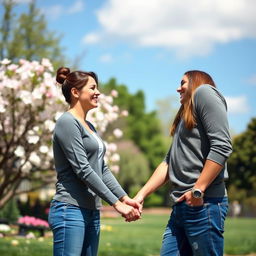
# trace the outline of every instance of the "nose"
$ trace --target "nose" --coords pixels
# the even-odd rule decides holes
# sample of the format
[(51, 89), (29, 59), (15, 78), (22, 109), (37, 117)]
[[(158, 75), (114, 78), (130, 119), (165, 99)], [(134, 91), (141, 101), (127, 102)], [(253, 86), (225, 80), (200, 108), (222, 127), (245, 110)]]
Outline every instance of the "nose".
[(177, 91), (179, 94), (182, 90), (182, 87), (180, 85), (177, 89)]
[(96, 88), (95, 93), (96, 95), (100, 95), (101, 94), (98, 88)]

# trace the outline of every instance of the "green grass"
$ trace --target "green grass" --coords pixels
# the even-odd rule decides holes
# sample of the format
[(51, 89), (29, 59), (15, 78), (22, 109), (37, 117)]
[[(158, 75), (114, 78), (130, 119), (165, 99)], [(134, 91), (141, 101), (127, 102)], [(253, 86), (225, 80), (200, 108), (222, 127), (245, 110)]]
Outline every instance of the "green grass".
[[(3, 256), (48, 256), (52, 255), (52, 240), (51, 238), (43, 239), (43, 241), (38, 239), (13, 238), (8, 237), (6, 238), (0, 238), (0, 255)], [(18, 245), (12, 245), (13, 241), (18, 241)]]
[[(145, 214), (141, 221), (130, 223), (125, 223), (121, 218), (113, 219), (102, 219), (103, 229), (101, 233), (99, 256), (154, 256), (159, 255), (159, 251), (161, 246), (162, 235), (169, 217), (166, 215), (159, 215)], [(225, 231), (225, 253), (230, 254), (243, 255), (251, 253), (256, 253), (256, 219), (242, 219), (244, 218), (234, 219), (228, 218), (226, 222)], [(0, 256), (48, 256), (52, 255), (52, 243), (51, 238), (45, 238), (41, 241), (37, 239), (12, 238), (8, 237), (4, 238), (0, 238)], [(19, 244), (17, 245), (12, 245), (12, 240), (18, 240)]]
[(104, 219), (103, 223), (112, 227), (112, 231), (110, 232), (106, 231), (106, 232), (103, 231), (101, 235), (101, 241), (100, 245), (99, 256), (116, 256), (120, 255), (125, 256), (131, 255), (136, 256), (142, 256), (159, 255), (160, 246), (161, 246), (162, 235), (166, 225), (169, 216), (165, 215), (143, 215), (142, 219), (136, 222), (127, 223), (119, 219)]
[(256, 219), (237, 218), (238, 219), (228, 218), (225, 223), (225, 234), (224, 232), (225, 240), (225, 252), (228, 254), (239, 254), (244, 255), (242, 254), (256, 253)]

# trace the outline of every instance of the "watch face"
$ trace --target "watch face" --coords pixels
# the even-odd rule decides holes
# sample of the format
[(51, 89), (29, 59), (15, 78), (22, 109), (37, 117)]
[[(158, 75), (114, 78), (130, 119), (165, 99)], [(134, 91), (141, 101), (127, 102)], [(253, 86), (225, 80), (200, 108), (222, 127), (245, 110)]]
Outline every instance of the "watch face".
[(196, 198), (201, 198), (202, 196), (202, 192), (198, 189), (194, 189), (193, 192), (193, 197)]

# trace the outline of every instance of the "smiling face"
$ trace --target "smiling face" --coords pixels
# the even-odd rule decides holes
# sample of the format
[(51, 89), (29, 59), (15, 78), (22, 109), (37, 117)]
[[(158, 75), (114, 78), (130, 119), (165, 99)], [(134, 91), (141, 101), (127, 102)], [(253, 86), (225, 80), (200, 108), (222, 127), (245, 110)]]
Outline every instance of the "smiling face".
[(187, 76), (185, 74), (182, 78), (180, 86), (177, 89), (177, 91), (180, 95), (180, 103), (183, 104), (187, 102), (190, 98), (191, 97), (191, 93), (189, 89), (189, 80)]
[(100, 94), (97, 84), (94, 78), (90, 76), (89, 75), (86, 85), (81, 88), (83, 89), (77, 90), (76, 88), (72, 88), (71, 90), (74, 97), (79, 101), (81, 105), (84, 110), (89, 110), (97, 107), (98, 105), (98, 98)]
[(81, 103), (83, 104), (83, 103), (87, 105), (88, 107), (95, 108), (98, 106), (98, 98), (100, 94), (99, 89), (98, 91), (98, 86), (95, 80), (90, 75), (86, 85), (81, 89), (80, 94)]

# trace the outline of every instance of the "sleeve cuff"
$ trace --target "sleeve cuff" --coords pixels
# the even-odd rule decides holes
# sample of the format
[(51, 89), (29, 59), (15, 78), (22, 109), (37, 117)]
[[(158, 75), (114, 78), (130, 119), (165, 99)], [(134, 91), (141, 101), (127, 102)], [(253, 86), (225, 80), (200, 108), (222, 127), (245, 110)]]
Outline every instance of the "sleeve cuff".
[(115, 196), (119, 199), (122, 197), (127, 195), (127, 193), (121, 188), (114, 190), (113, 192)]
[(109, 195), (107, 199), (105, 199), (106, 202), (112, 206), (112, 205), (118, 201), (118, 198), (113, 194), (111, 195)]
[(222, 155), (218, 153), (214, 152), (211, 151), (208, 155), (207, 159), (215, 162), (223, 166), (224, 166), (227, 159), (227, 158)]

